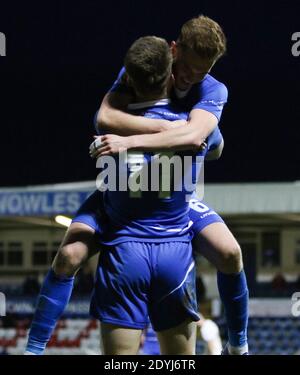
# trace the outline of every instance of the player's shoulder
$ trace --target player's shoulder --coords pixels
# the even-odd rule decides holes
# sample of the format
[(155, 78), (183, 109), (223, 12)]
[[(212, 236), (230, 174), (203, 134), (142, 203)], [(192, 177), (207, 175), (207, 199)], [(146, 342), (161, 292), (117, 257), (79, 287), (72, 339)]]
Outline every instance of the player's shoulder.
[(188, 112), (184, 112), (179, 108), (171, 102), (170, 102), (166, 105), (156, 106), (148, 108), (144, 113), (143, 112), (144, 117), (153, 118), (160, 118), (171, 121), (179, 120), (183, 119), (186, 120), (188, 116)]
[(214, 93), (214, 95), (225, 100), (227, 99), (228, 95), (228, 90), (225, 84), (219, 81), (211, 75), (207, 74), (205, 78), (200, 83), (201, 88), (202, 90), (210, 93)]

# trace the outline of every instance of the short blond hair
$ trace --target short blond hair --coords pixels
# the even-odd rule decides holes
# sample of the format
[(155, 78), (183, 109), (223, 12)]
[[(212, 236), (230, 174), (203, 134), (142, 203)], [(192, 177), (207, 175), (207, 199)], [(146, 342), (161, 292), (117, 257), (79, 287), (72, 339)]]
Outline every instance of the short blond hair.
[(222, 56), (226, 51), (226, 38), (224, 33), (221, 27), (218, 23), (206, 16), (202, 15), (191, 19), (184, 24), (181, 29), (177, 42), (183, 48), (189, 49), (191, 50), (201, 57), (213, 60), (216, 60)]

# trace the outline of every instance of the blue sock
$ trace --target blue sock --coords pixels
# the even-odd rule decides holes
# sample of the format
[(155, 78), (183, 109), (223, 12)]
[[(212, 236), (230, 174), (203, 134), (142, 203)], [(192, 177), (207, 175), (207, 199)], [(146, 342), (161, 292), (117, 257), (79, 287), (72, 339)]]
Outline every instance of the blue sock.
[(228, 331), (228, 336), (230, 345), (235, 347), (247, 345), (248, 308), (248, 303), (249, 295), (247, 286), (247, 282), (244, 270), (239, 273), (237, 274), (225, 274), (218, 271), (217, 278), (219, 293), (225, 309)]
[(26, 351), (39, 355), (42, 354), (51, 336), (57, 322), (69, 301), (73, 287), (74, 277), (61, 277), (56, 275), (52, 269), (48, 273), (45, 279), (40, 292), (37, 303), (36, 310), (31, 326)]

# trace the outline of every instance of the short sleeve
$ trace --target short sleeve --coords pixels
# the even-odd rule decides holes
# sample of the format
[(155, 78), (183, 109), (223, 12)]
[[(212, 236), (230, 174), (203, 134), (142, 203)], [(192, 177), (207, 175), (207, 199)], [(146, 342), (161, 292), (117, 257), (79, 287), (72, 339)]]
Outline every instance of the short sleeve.
[(219, 122), (220, 120), (224, 105), (226, 104), (228, 97), (228, 91), (225, 85), (221, 82), (217, 82), (217, 83), (213, 85), (208, 89), (203, 91), (204, 95), (201, 97), (200, 101), (195, 104), (192, 109), (202, 109), (214, 114), (217, 118)]

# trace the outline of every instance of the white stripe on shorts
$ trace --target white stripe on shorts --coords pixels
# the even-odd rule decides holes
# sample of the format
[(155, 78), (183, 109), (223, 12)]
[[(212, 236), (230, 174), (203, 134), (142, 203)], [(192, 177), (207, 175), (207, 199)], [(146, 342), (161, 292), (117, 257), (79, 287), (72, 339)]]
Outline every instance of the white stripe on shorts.
[(175, 292), (177, 290), (183, 285), (187, 278), (189, 273), (191, 272), (195, 265), (195, 264), (194, 260), (189, 267), (183, 280), (179, 285), (170, 292), (163, 296), (157, 303), (161, 302), (164, 299), (168, 296)]

